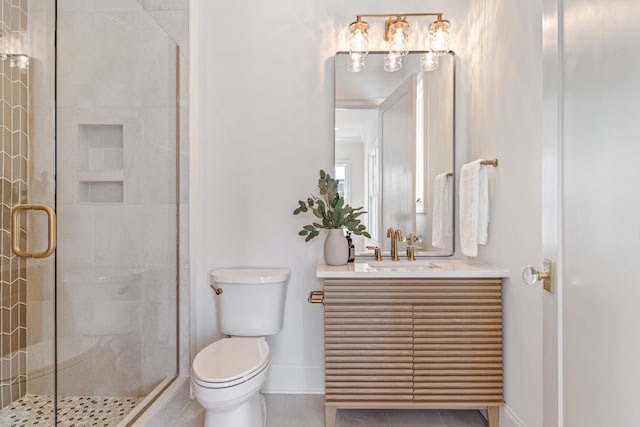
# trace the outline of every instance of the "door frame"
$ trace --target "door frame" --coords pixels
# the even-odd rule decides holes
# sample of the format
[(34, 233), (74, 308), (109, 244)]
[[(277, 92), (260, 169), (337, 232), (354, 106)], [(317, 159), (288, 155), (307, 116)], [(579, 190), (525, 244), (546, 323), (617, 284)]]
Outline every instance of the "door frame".
[(543, 345), (542, 349), (543, 395), (543, 427), (563, 427), (563, 353), (562, 324), (563, 290), (562, 286), (563, 244), (563, 181), (562, 176), (563, 154), (564, 54), (563, 45), (564, 27), (563, 0), (543, 0), (541, 21), (542, 27), (543, 73), (543, 98), (541, 160), (542, 251), (543, 257), (552, 261), (552, 294), (540, 288), (543, 293), (542, 314)]

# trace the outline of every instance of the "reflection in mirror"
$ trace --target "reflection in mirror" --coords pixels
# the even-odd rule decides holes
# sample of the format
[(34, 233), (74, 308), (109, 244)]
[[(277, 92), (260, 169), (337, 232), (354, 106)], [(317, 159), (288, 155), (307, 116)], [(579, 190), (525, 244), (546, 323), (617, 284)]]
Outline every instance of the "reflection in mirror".
[(389, 227), (401, 229), (405, 239), (398, 247), (402, 256), (408, 244), (417, 245), (416, 256), (447, 256), (453, 254), (454, 230), (454, 102), (455, 58), (453, 52), (439, 58), (439, 65), (434, 71), (426, 72), (420, 70), (420, 53), (412, 52), (404, 58), (402, 70), (392, 73), (384, 71), (384, 53), (370, 53), (367, 58), (367, 68), (362, 72), (354, 73), (347, 71), (348, 53), (339, 52), (335, 59), (335, 175), (339, 180), (346, 202), (355, 207), (363, 206), (368, 213), (361, 219), (371, 234), (371, 240), (355, 235), (356, 252), (360, 255), (370, 254), (365, 246), (373, 245), (381, 247), (384, 254), (389, 255), (390, 243), (385, 234)]

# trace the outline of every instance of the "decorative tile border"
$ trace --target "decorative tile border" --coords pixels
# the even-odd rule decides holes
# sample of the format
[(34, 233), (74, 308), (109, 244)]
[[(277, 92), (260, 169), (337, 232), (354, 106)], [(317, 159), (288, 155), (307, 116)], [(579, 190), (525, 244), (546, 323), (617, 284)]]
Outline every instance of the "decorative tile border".
[[(10, 59), (0, 59), (0, 245), (0, 408), (24, 396), (26, 392), (26, 319), (27, 305), (26, 285), (27, 277), (25, 260), (17, 257), (12, 253), (10, 245), (10, 213), (12, 207), (27, 200), (29, 115), (28, 110), (28, 71), (10, 66)], [(0, 0), (0, 54), (19, 53), (27, 28), (27, 0)], [(23, 244), (26, 239), (26, 227), (22, 226), (20, 232), (20, 239)]]

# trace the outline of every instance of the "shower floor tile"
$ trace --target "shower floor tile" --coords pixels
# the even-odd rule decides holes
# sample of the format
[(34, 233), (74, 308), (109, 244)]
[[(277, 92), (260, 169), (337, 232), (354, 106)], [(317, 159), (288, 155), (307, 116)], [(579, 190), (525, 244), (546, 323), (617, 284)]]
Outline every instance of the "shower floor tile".
[[(141, 397), (63, 397), (59, 399), (58, 416), (58, 426), (70, 427), (91, 426), (109, 427), (117, 425), (142, 399)], [(49, 396), (27, 395), (0, 410), (0, 426), (22, 427), (41, 426), (53, 426), (53, 415), (52, 400)]]

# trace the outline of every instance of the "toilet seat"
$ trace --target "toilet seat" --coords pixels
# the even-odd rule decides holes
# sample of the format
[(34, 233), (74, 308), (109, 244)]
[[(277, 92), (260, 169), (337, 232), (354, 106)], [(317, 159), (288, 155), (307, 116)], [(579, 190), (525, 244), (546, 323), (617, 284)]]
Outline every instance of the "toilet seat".
[(228, 388), (248, 381), (267, 368), (269, 364), (269, 347), (264, 338), (244, 337), (235, 337), (233, 338), (224, 338), (209, 345), (199, 352), (193, 360), (193, 382), (204, 388)]

